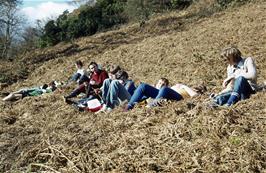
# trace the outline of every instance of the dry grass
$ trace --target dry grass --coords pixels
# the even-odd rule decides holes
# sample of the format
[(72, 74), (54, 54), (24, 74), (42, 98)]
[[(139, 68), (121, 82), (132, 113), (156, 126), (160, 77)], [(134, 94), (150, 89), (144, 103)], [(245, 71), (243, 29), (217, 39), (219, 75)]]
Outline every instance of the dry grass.
[[(231, 108), (212, 110), (206, 108), (204, 102), (208, 96), (207, 94), (201, 97), (175, 103), (168, 103), (163, 107), (152, 109), (146, 109), (140, 106), (129, 112), (122, 112), (120, 108), (109, 114), (103, 114), (81, 113), (66, 105), (61, 98), (62, 93), (59, 92), (38, 97), (27, 98), (13, 103), (6, 103), (0, 102), (1, 113), (0, 118), (0, 172), (7, 172), (139, 172), (266, 172), (266, 97), (265, 92), (260, 92), (254, 95), (248, 100), (240, 102)], [(259, 83), (266, 79), (265, 61), (266, 51), (266, 3), (262, 1), (225, 11), (203, 18), (195, 18), (194, 22), (185, 16), (192, 14), (190, 11), (183, 13), (172, 13), (168, 15), (158, 17), (145, 24), (144, 28), (139, 29), (137, 25), (126, 26), (117, 31), (111, 31), (80, 39), (74, 43), (78, 46), (73, 54), (64, 54), (59, 50), (65, 50), (70, 44), (63, 44), (35, 53), (36, 57), (40, 55), (56, 54), (58, 56), (51, 56), (50, 60), (34, 65), (28, 79), (3, 88), (2, 92), (14, 90), (26, 86), (34, 86), (54, 79), (63, 80), (74, 71), (73, 62), (78, 59), (85, 61), (95, 60), (103, 64), (110, 62), (115, 62), (128, 70), (130, 75), (134, 80), (152, 83), (161, 76), (166, 76), (173, 83), (180, 82), (192, 85), (203, 82), (207, 85), (209, 92), (221, 90), (220, 86), (225, 73), (226, 65), (219, 58), (219, 53), (222, 48), (230, 44), (236, 44), (245, 55), (253, 56), (257, 62), (259, 73)], [(32, 62), (31, 57), (25, 58), (24, 62)]]

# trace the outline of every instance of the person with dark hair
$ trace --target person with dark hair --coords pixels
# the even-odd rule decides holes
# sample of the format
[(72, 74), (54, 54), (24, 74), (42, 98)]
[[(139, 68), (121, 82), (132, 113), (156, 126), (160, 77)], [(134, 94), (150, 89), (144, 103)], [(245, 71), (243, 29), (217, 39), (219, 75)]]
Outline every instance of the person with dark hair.
[(152, 86), (145, 83), (141, 83), (134, 92), (129, 102), (125, 108), (125, 112), (131, 109), (138, 103), (147, 98), (153, 98), (154, 100), (149, 103), (148, 106), (149, 107), (161, 106), (161, 101), (166, 99), (167, 100), (173, 100), (178, 101), (186, 98), (193, 97), (194, 97), (200, 94), (206, 90), (207, 89), (203, 87), (199, 87), (191, 88), (185, 85), (181, 84), (177, 84), (173, 86), (170, 89), (168, 79), (164, 78), (160, 78), (162, 79), (159, 79), (155, 87)]
[(255, 63), (253, 59), (254, 58), (249, 57), (247, 58), (243, 58), (241, 53), (239, 49), (233, 46), (231, 47), (225, 48), (221, 53), (221, 57), (225, 60), (226, 60), (228, 64), (227, 71), (227, 77), (223, 82), (223, 87), (225, 88), (221, 93), (214, 97), (214, 101), (219, 105), (231, 106), (240, 100), (246, 99), (250, 97), (250, 95), (255, 93), (257, 89), (257, 72)]
[(112, 80), (111, 78), (105, 80), (102, 89), (101, 87), (102, 95), (102, 100), (104, 104), (101, 110), (99, 111), (109, 111), (113, 109), (117, 106), (119, 106), (122, 102), (127, 101), (131, 98), (131, 93), (133, 93), (135, 89), (135, 86), (133, 81), (128, 79), (128, 77), (129, 77), (127, 72), (123, 70), (119, 70), (114, 74), (110, 74), (110, 72), (109, 71), (109, 76), (113, 76)]
[(108, 76), (107, 72), (104, 70), (98, 69), (98, 66), (96, 62), (92, 62), (89, 64), (88, 71), (90, 71), (90, 75), (85, 79), (79, 79), (83, 81), (83, 83), (67, 96), (64, 96), (66, 103), (68, 100), (69, 99), (75, 97), (81, 93), (85, 93), (86, 94), (85, 97), (87, 100), (92, 98), (96, 96), (98, 96), (98, 91), (103, 84), (104, 80), (109, 77)]
[(55, 81), (53, 81), (48, 84), (45, 84), (39, 87), (28, 88), (22, 89), (18, 91), (10, 93), (10, 94), (1, 100), (5, 101), (9, 101), (23, 99), (24, 97), (33, 96), (37, 96), (41, 95), (45, 93), (50, 93), (56, 90), (57, 88)]

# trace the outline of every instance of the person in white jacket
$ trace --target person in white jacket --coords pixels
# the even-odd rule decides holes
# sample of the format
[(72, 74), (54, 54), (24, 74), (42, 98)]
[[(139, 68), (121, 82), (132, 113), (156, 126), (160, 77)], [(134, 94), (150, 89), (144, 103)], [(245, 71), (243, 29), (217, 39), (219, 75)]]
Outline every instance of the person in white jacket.
[(221, 105), (225, 104), (226, 106), (230, 106), (241, 100), (249, 98), (251, 94), (255, 93), (257, 86), (256, 82), (257, 80), (257, 73), (256, 66), (254, 61), (252, 57), (244, 58), (242, 57), (241, 53), (238, 48), (234, 47), (229, 47), (224, 49), (221, 53), (221, 57), (225, 59), (228, 63), (227, 72), (227, 77), (223, 82), (223, 87), (226, 89), (221, 93), (223, 93), (227, 92), (226, 97), (223, 97), (218, 104)]

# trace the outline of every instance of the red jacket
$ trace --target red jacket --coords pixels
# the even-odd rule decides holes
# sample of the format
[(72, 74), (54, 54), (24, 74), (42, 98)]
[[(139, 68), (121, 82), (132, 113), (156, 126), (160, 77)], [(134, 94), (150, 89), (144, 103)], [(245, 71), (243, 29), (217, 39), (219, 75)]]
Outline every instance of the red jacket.
[(99, 69), (98, 73), (93, 73), (91, 76), (91, 80), (97, 82), (93, 85), (90, 86), (95, 89), (96, 88), (100, 88), (103, 84), (104, 80), (108, 78), (108, 75), (106, 71), (105, 70), (101, 70)]

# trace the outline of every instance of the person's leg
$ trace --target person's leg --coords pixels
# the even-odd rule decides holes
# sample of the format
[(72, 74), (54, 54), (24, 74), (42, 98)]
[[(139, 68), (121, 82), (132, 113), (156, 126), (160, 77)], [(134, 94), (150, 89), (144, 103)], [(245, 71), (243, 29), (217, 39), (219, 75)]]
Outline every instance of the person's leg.
[(244, 99), (249, 98), (253, 91), (251, 87), (246, 78), (245, 78), (241, 76), (236, 79), (235, 79), (233, 91), (230, 97), (227, 102), (227, 106), (230, 106), (234, 104), (240, 100), (240, 99)]
[(214, 98), (214, 102), (221, 106), (225, 104), (226, 104), (232, 93), (230, 90), (229, 92), (223, 93), (214, 97), (213, 100)]
[(110, 79), (105, 79), (103, 83), (102, 90), (102, 100), (106, 105), (106, 101), (109, 100), (110, 87), (112, 80)]
[(75, 73), (71, 78), (70, 80), (73, 81), (78, 81), (79, 78), (80, 80), (81, 74), (79, 73)]
[(85, 85), (83, 84), (81, 85), (73, 91), (67, 96), (64, 97), (67, 99), (75, 97), (81, 93), (85, 93)]
[(89, 81), (90, 80), (88, 76), (84, 75), (80, 76), (78, 83), (80, 85), (84, 83), (85, 81)]
[(164, 87), (166, 86), (162, 87), (159, 91), (158, 96), (157, 94), (156, 99), (164, 98), (170, 100), (174, 100), (178, 101), (182, 99), (183, 99), (181, 95), (172, 89), (168, 87)]
[(159, 91), (159, 90), (154, 87), (144, 83), (143, 83), (141, 84), (140, 84), (134, 92), (134, 93), (131, 98), (127, 106), (127, 108), (128, 110), (133, 108), (135, 104), (142, 100), (142, 99), (144, 96), (154, 98), (158, 95)]
[(10, 93), (10, 94), (1, 100), (6, 101), (11, 101), (15, 99), (20, 99), (24, 96), (21, 94), (16, 94), (18, 93), (13, 94), (15, 93)]
[(129, 101), (131, 96), (124, 86), (117, 80), (113, 80), (111, 83), (109, 93), (109, 98), (106, 103), (107, 107), (109, 107), (113, 109), (114, 107), (119, 105), (120, 103), (120, 101), (124, 101), (127, 100)]
[(158, 94), (154, 100), (150, 103), (149, 104), (148, 106), (151, 107), (160, 106), (162, 101), (162, 100), (166, 99), (169, 100), (173, 100), (178, 101), (184, 98), (178, 93), (172, 89), (168, 87), (165, 87), (165, 86), (160, 89)]
[(126, 90), (131, 94), (129, 95), (133, 95), (134, 92), (136, 88), (134, 82), (132, 80), (128, 80), (125, 85)]

